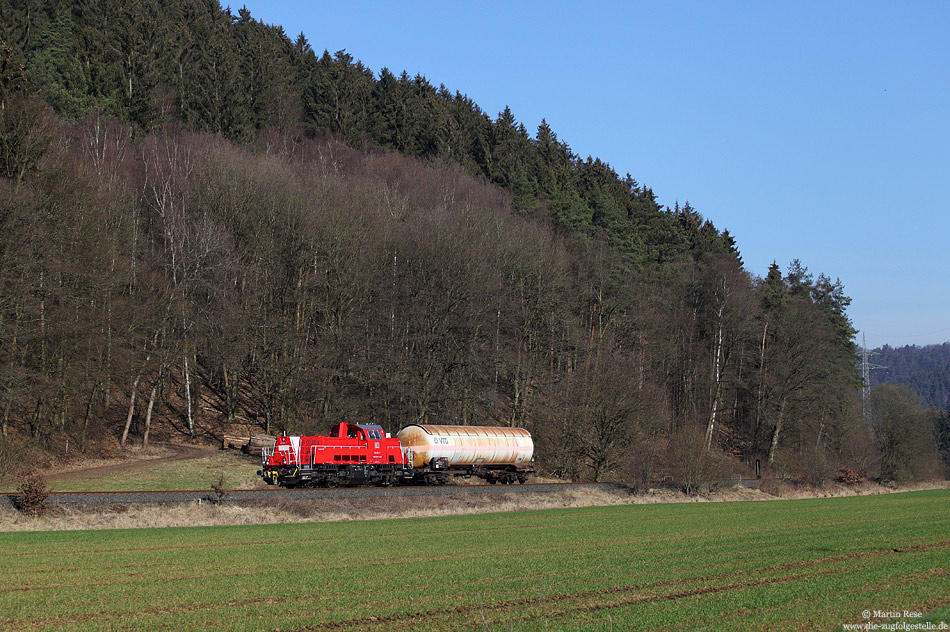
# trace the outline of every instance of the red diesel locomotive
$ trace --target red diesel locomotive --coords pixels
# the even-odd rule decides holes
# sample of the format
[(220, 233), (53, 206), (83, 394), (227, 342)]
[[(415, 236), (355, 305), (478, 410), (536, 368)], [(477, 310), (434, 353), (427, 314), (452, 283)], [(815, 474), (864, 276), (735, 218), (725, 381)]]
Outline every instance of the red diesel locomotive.
[(279, 436), (272, 447), (263, 450), (263, 469), (257, 472), (268, 484), (286, 487), (335, 487), (341, 485), (377, 485), (388, 486), (399, 483), (432, 484), (447, 484), (452, 476), (483, 478), (490, 483), (524, 483), (533, 470), (533, 443), (529, 432), (521, 428), (462, 426), (412, 425), (403, 428), (394, 439), (377, 425), (342, 422), (333, 426), (327, 436)]

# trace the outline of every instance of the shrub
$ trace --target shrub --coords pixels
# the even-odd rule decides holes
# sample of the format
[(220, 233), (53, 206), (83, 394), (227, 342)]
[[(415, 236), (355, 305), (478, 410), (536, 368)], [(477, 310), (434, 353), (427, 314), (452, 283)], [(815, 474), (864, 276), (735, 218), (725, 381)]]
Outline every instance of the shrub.
[(221, 502), (229, 495), (230, 491), (226, 487), (226, 482), (224, 474), (221, 473), (217, 482), (211, 483), (211, 488), (215, 493), (217, 497), (217, 502)]
[(733, 463), (715, 444), (706, 450), (704, 432), (699, 428), (686, 428), (676, 432), (671, 439), (667, 455), (670, 467), (677, 481), (683, 485), (684, 492), (688, 495), (705, 494), (732, 483)]
[(625, 459), (621, 465), (622, 480), (629, 485), (631, 490), (636, 493), (645, 491), (649, 488), (659, 456), (655, 440), (643, 439), (632, 444)]
[(47, 484), (45, 477), (36, 471), (32, 471), (24, 475), (20, 481), (17, 490), (19, 494), (16, 500), (17, 507), (23, 513), (31, 515), (38, 515), (45, 511), (46, 505), (46, 501), (50, 493), (50, 489)]
[(121, 449), (118, 439), (111, 433), (106, 433), (98, 442), (97, 449), (98, 455), (102, 458), (114, 458), (120, 453)]
[(867, 478), (863, 475), (850, 468), (842, 466), (838, 468), (836, 479), (837, 481), (846, 485), (855, 485), (863, 483), (867, 481)]
[(835, 472), (834, 466), (824, 451), (819, 449), (808, 449), (799, 454), (797, 459), (802, 481), (812, 486), (819, 487), (833, 479)]
[(18, 439), (12, 436), (5, 438), (0, 437), (0, 482), (7, 481), (17, 482), (22, 480), (32, 471), (38, 468), (49, 467), (50, 463), (49, 456), (32, 443)]
[(771, 479), (767, 479), (762, 481), (758, 488), (762, 492), (778, 498), (783, 498), (792, 496), (797, 491), (795, 486), (783, 480)]

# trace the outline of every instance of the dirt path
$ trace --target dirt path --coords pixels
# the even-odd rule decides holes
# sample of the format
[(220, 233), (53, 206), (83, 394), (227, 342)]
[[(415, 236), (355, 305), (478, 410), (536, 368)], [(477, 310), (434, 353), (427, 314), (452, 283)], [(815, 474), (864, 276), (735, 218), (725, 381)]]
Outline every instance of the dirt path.
[(56, 473), (51, 473), (46, 477), (49, 482), (73, 480), (122, 473), (129, 473), (155, 464), (204, 458), (219, 451), (211, 447), (164, 444), (160, 446), (165, 454), (161, 456), (124, 459), (120, 462), (104, 465), (99, 465)]

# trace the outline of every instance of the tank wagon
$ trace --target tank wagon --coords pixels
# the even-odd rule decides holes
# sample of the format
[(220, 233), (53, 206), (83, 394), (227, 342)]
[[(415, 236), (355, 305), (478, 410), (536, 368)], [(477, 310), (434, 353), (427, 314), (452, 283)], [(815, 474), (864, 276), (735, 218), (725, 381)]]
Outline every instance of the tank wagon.
[(479, 477), (492, 484), (524, 483), (533, 471), (533, 442), (527, 430), (516, 428), (467, 426), (411, 425), (404, 427), (394, 439), (379, 426), (343, 422), (333, 426), (326, 436), (278, 436), (273, 447), (263, 448), (262, 469), (257, 472), (268, 484), (286, 487), (335, 487), (341, 485), (448, 484), (453, 477)]
[(480, 477), (492, 484), (500, 482), (506, 484), (517, 482), (524, 483), (529, 473), (533, 472), (533, 442), (529, 432), (521, 428), (469, 426), (409, 425), (400, 430), (397, 436), (402, 446), (409, 449), (412, 478), (419, 482), (447, 484), (450, 476)]

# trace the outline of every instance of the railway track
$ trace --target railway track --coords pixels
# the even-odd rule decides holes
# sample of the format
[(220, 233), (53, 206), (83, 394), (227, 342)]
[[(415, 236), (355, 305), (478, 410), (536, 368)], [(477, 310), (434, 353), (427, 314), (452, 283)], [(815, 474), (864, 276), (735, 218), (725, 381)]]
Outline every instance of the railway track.
[[(180, 504), (194, 502), (222, 502), (230, 504), (240, 504), (264, 501), (288, 500), (355, 499), (389, 498), (483, 496), (521, 494), (550, 494), (567, 490), (578, 491), (589, 490), (628, 491), (632, 494), (632, 489), (627, 485), (608, 483), (575, 484), (567, 483), (531, 483), (523, 485), (469, 485), (434, 487), (360, 487), (325, 489), (290, 489), (230, 490), (222, 496), (211, 490), (147, 491), (124, 492), (116, 491), (76, 492), (52, 492), (45, 502), (51, 505), (73, 507), (91, 507), (117, 505), (135, 505)], [(14, 505), (18, 494), (1, 494), (0, 505)]]

